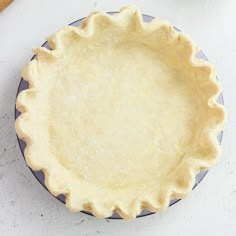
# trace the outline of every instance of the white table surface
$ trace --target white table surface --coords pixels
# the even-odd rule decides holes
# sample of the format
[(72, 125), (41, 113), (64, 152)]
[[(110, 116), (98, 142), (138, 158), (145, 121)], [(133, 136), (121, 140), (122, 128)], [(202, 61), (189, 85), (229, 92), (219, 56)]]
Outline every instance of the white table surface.
[[(129, 1), (121, 0), (117, 1), (105, 0), (49, 0), (17, 0), (0, 15), (0, 235), (110, 235), (167, 235), (219, 235), (232, 236), (236, 234), (236, 98), (236, 1), (232, 0), (143, 0)], [(31, 48), (42, 44), (45, 38), (63, 26), (87, 15), (92, 11), (96, 9), (107, 11), (115, 11), (127, 4), (134, 4), (140, 8), (143, 13), (167, 19), (194, 39), (206, 54), (211, 62), (216, 66), (218, 75), (223, 88), (225, 102), (229, 116), (223, 139), (223, 151), (219, 164), (209, 172), (206, 177), (187, 199), (181, 201), (164, 212), (147, 217), (136, 219), (130, 222), (125, 222), (121, 220), (99, 220), (81, 213), (70, 213), (65, 206), (50, 195), (37, 181), (28, 169), (18, 146), (14, 129), (14, 107), (16, 91), (21, 75), (21, 70), (23, 66), (32, 56)]]

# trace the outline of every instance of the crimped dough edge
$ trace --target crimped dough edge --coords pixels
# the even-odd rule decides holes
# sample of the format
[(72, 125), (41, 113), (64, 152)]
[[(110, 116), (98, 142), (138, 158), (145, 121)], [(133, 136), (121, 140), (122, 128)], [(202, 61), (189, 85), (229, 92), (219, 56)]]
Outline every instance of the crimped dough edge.
[(34, 97), (36, 92), (34, 87), (38, 82), (31, 79), (35, 69), (34, 65), (37, 61), (37, 58), (26, 65), (23, 71), (23, 79), (29, 82), (29, 89), (23, 91), (17, 96), (16, 107), (22, 113), (17, 119), (15, 125), (16, 131), (19, 137), (26, 142), (26, 148), (24, 154), (28, 165), (34, 170), (43, 170), (45, 177), (45, 182), (47, 187), (52, 194), (56, 196), (63, 193), (66, 197), (66, 206), (72, 211), (88, 211), (98, 218), (103, 218), (111, 216), (115, 212), (126, 220), (130, 220), (136, 217), (142, 210), (146, 209), (154, 212), (162, 210), (169, 206), (170, 199), (183, 198), (190, 193), (195, 182), (195, 178), (196, 174), (203, 170), (206, 170), (215, 165), (220, 152), (220, 147), (217, 140), (217, 136), (224, 126), (226, 118), (226, 114), (222, 105), (218, 104), (216, 100), (221, 91), (221, 89), (217, 81), (213, 67), (207, 62), (196, 58), (195, 55), (198, 50), (196, 46), (188, 37), (181, 33), (175, 31), (174, 29), (168, 22), (156, 19), (149, 23), (143, 23), (142, 16), (136, 7), (129, 6), (121, 9), (119, 13), (113, 15), (109, 15), (101, 12), (95, 12), (83, 20), (82, 24), (78, 27), (67, 26), (54, 35), (47, 39), (52, 50), (48, 50), (44, 48), (36, 48), (34, 51), (37, 57), (42, 57), (46, 60), (56, 60), (58, 50), (63, 50), (62, 46), (58, 40), (59, 37), (66, 37), (67, 34), (77, 34), (81, 37), (88, 37), (93, 34), (94, 28), (93, 22), (97, 20), (106, 19), (121, 27), (125, 25), (128, 21), (132, 21), (138, 29), (152, 31), (156, 30), (160, 27), (177, 39), (178, 44), (188, 45), (190, 49), (188, 60), (191, 62), (193, 67), (199, 67), (199, 70), (207, 68), (210, 71), (208, 80), (210, 81), (209, 87), (209, 91), (213, 91), (208, 97), (208, 107), (217, 109), (216, 117), (217, 123), (210, 127), (205, 127), (208, 132), (206, 135), (210, 141), (205, 144), (211, 146), (215, 153), (214, 157), (207, 159), (203, 157), (194, 158), (190, 158), (178, 167), (179, 171), (175, 172), (172, 182), (168, 182), (169, 186), (166, 187), (166, 191), (158, 193), (150, 193), (141, 197), (131, 196), (127, 202), (112, 202), (106, 205), (106, 201), (102, 198), (84, 199), (76, 199), (73, 195), (73, 188), (71, 189), (67, 182), (59, 179), (59, 172), (57, 169), (61, 167), (49, 160), (47, 164), (37, 161), (37, 155), (40, 157), (40, 152), (37, 154), (38, 150), (32, 144), (31, 125), (34, 121), (30, 121), (30, 116), (28, 112), (30, 108), (25, 101), (29, 101)]

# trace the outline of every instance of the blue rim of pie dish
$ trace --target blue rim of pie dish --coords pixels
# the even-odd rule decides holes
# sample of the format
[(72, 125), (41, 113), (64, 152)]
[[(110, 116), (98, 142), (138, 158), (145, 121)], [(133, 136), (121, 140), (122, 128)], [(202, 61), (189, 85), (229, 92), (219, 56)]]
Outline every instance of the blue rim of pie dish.
[[(33, 170), (27, 165), (30, 170), (34, 176), (43, 187), (54, 197), (60, 201), (65, 204), (65, 197), (63, 194), (56, 196), (52, 195), (48, 189), (47, 188), (44, 181), (44, 175), (42, 171), (35, 171)], [(24, 80), (21, 78), (17, 91), (16, 98), (20, 92), (28, 88), (28, 82)], [(199, 184), (206, 175), (208, 171), (202, 171), (196, 175), (196, 179), (195, 184), (193, 187), (193, 189)], [(25, 160), (24, 151), (26, 145), (25, 142), (16, 135), (17, 136), (17, 140), (22, 154)], [(143, 210), (137, 217), (138, 218), (151, 215), (157, 213), (155, 212), (151, 212), (147, 210)], [(155, 17), (148, 15), (142, 14), (144, 22), (149, 22), (154, 19), (155, 19)], [(79, 26), (81, 23), (85, 18), (81, 18), (81, 19), (75, 21), (69, 24), (69, 26)], [(208, 61), (208, 60), (205, 54), (200, 50), (197, 54), (196, 56), (204, 60)], [(224, 105), (224, 103), (223, 94), (221, 93), (218, 98), (217, 102), (223, 105)], [(114, 214), (106, 219), (123, 219), (116, 213), (112, 213)], [(181, 200), (182, 199), (174, 199), (170, 201), (169, 207), (175, 204)], [(222, 130), (218, 136), (219, 145), (220, 144), (221, 144), (223, 136), (223, 132)], [(17, 109), (15, 104), (15, 121), (20, 114), (20, 113)], [(85, 211), (80, 211), (83, 213), (88, 215), (93, 216), (93, 214), (89, 212)], [(48, 47), (48, 45), (47, 41), (43, 43), (41, 47)], [(116, 12), (108, 12), (108, 14), (114, 14), (118, 12)], [(174, 27), (176, 31), (180, 31), (178, 28)], [(35, 57), (35, 54), (31, 59), (32, 61)]]

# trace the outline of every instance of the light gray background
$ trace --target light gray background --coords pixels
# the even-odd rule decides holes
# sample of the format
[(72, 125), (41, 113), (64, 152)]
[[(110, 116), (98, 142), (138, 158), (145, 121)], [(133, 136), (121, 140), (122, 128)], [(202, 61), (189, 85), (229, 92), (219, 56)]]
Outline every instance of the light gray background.
[[(236, 236), (236, 231), (236, 132), (236, 48), (236, 0), (138, 0), (134, 1), (88, 0), (49, 0), (16, 0), (10, 7), (0, 14), (0, 235), (78, 235), (82, 236), (89, 235), (172, 235), (197, 235), (215, 235)], [(228, 122), (223, 139), (223, 152), (217, 166), (210, 171), (202, 182), (189, 197), (162, 213), (134, 220), (130, 222), (106, 220), (98, 220), (80, 213), (70, 213), (60, 202), (55, 199), (37, 182), (24, 162), (17, 143), (14, 128), (14, 107), (16, 90), (21, 76), (21, 68), (32, 57), (31, 48), (41, 45), (45, 37), (53, 33), (63, 26), (87, 15), (94, 10), (115, 11), (127, 4), (134, 4), (140, 8), (143, 13), (166, 19), (189, 35), (195, 40), (216, 67), (224, 93), (225, 103), (228, 113)]]

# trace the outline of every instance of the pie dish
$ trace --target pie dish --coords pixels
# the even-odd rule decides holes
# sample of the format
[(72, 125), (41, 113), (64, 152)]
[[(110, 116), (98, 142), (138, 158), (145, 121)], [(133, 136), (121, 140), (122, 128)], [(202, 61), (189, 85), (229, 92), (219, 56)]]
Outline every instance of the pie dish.
[(42, 170), (45, 175), (46, 187), (56, 196), (63, 193), (66, 197), (66, 206), (73, 211), (88, 211), (98, 217), (109, 217), (114, 211), (127, 220), (133, 219), (144, 209), (152, 211), (160, 211), (168, 206), (170, 199), (183, 198), (189, 194), (194, 184), (196, 174), (211, 167), (216, 163), (220, 150), (216, 135), (224, 128), (225, 114), (223, 107), (215, 101), (220, 92), (220, 87), (216, 79), (213, 67), (206, 62), (195, 57), (198, 49), (190, 39), (181, 33), (175, 31), (168, 22), (160, 20), (144, 23), (140, 13), (135, 7), (124, 7), (118, 14), (110, 15), (100, 12), (95, 12), (85, 19), (80, 27), (67, 26), (47, 39), (51, 50), (44, 48), (33, 49), (37, 57), (23, 69), (23, 78), (29, 82), (29, 89), (23, 91), (18, 95), (16, 105), (21, 114), (17, 119), (15, 125), (18, 136), (26, 142), (25, 157), (28, 164), (33, 170)]

